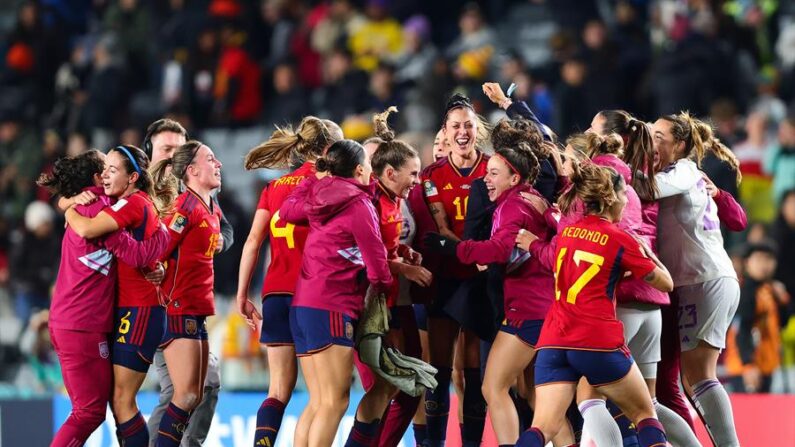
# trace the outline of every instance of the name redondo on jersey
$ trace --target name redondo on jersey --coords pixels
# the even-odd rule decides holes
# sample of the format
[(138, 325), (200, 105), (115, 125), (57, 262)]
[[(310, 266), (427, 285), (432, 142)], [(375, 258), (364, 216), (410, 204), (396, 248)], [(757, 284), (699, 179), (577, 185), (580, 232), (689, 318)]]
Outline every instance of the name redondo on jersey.
[(561, 236), (585, 240), (593, 242), (603, 246), (609, 241), (609, 235), (600, 232), (578, 227), (570, 226), (564, 229)]

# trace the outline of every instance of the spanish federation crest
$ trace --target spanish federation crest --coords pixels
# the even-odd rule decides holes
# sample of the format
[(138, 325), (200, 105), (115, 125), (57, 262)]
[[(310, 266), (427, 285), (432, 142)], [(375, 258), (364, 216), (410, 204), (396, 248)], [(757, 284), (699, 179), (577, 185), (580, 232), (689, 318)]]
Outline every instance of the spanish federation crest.
[(103, 341), (98, 344), (99, 350), (99, 354), (101, 358), (106, 359), (109, 357), (109, 349), (107, 341)]
[(185, 321), (185, 330), (188, 335), (196, 335), (197, 331), (197, 321), (194, 319), (190, 319), (186, 318)]

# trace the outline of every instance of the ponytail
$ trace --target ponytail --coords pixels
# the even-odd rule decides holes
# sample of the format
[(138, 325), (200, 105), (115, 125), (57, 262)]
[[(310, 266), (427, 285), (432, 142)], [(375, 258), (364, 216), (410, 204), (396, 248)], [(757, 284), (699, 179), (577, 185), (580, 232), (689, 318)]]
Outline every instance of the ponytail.
[(587, 214), (602, 215), (618, 201), (616, 190), (620, 190), (623, 178), (611, 168), (601, 167), (587, 160), (581, 163), (572, 165), (572, 172), (569, 177), (572, 186), (562, 194), (558, 201), (561, 211), (565, 214), (570, 212), (577, 198), (581, 200), (585, 206)]
[(632, 171), (632, 186), (643, 200), (652, 200), (657, 191), (656, 180), (654, 176), (654, 152), (652, 136), (650, 131), (646, 124), (623, 110), (605, 110), (598, 113), (606, 120), (603, 127), (603, 133), (616, 133), (621, 136), (624, 144), (624, 153), (622, 158)]
[(699, 167), (708, 150), (712, 152), (721, 160), (727, 163), (735, 170), (736, 180), (739, 185), (742, 178), (739, 168), (739, 162), (733, 152), (715, 137), (711, 125), (694, 117), (689, 112), (685, 111), (675, 115), (667, 115), (660, 118), (672, 123), (671, 132), (675, 140), (685, 144), (683, 157), (693, 159)]
[(277, 127), (268, 140), (250, 150), (245, 157), (244, 165), (247, 170), (262, 168), (283, 168), (297, 162), (314, 160), (321, 155), (326, 148), (335, 142), (342, 139), (342, 131), (334, 122), (307, 115), (301, 122), (295, 130), (291, 126)]
[(386, 111), (373, 115), (373, 125), (377, 136), (368, 140), (365, 142), (376, 143), (377, 146), (371, 157), (370, 161), (373, 171), (376, 176), (381, 176), (388, 165), (396, 169), (400, 169), (409, 159), (418, 157), (417, 151), (403, 141), (395, 139), (395, 132), (388, 125), (387, 121), (390, 114), (398, 111), (396, 107), (390, 106)]
[(177, 198), (179, 194), (179, 181), (173, 174), (173, 158), (168, 158), (159, 161), (149, 170), (153, 183), (153, 194), (151, 197), (159, 215), (163, 217), (172, 213)]

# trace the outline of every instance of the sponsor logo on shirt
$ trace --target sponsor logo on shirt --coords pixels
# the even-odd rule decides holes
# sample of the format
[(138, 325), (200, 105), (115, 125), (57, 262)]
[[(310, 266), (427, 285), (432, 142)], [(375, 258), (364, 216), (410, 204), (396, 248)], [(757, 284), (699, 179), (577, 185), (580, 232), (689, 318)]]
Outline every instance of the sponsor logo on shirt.
[(453, 188), (452, 184), (451, 183), (447, 183), (443, 188), (443, 190), (452, 190)]
[(128, 203), (127, 199), (121, 199), (111, 206), (111, 209), (116, 212), (117, 212), (122, 208)]
[(207, 222), (204, 219), (199, 226), (201, 228), (207, 228), (208, 226)]
[(175, 232), (181, 234), (187, 224), (187, 218), (183, 215), (179, 213), (175, 213), (170, 223), (169, 228)]
[(467, 190), (471, 188), (472, 187), (468, 184), (463, 184), (459, 187), (461, 187), (461, 189)]

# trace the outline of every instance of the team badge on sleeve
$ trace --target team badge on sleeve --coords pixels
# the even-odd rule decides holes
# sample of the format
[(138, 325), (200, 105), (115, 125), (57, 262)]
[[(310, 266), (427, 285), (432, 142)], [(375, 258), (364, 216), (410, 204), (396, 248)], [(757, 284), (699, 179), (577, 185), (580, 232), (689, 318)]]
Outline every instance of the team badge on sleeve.
[(127, 199), (119, 199), (115, 204), (111, 206), (111, 209), (116, 212), (117, 212), (122, 208), (128, 203)]
[(187, 224), (187, 217), (179, 213), (175, 213), (175, 214), (172, 218), (169, 228), (173, 231), (180, 234), (182, 233)]
[(434, 184), (431, 180), (425, 180), (423, 183), (424, 191), (426, 196), (433, 196), (438, 195), (438, 191)]

